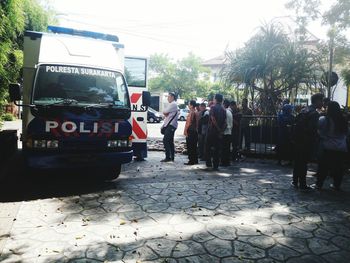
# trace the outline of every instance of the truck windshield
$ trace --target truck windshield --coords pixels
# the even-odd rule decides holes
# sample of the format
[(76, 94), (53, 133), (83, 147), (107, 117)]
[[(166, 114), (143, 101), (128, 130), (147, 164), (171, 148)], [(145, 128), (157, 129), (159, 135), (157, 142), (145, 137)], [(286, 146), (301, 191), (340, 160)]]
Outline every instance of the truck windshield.
[(82, 105), (104, 105), (124, 107), (129, 107), (129, 101), (127, 89), (122, 75), (118, 72), (84, 67), (49, 65), (40, 65), (38, 71), (34, 88), (33, 103), (37, 105), (58, 104), (62, 103), (67, 104)]

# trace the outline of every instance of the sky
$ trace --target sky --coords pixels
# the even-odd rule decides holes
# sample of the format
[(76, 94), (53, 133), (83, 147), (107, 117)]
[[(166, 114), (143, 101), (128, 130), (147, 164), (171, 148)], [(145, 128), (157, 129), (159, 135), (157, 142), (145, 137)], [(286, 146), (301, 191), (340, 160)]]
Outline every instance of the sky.
[[(292, 25), (292, 11), (285, 8), (285, 0), (122, 0), (100, 0), (96, 1), (88, 0), (50, 0), (51, 5), (58, 14), (58, 19), (61, 26), (115, 34), (119, 37), (121, 43), (125, 44), (125, 54), (148, 57), (155, 53), (164, 53), (175, 59), (179, 59), (191, 52), (206, 60), (223, 54), (225, 50), (233, 50), (243, 46), (245, 42), (257, 32), (259, 26), (272, 20)], [(308, 29), (319, 38), (325, 38), (325, 29), (317, 25), (313, 25)], [(321, 0), (327, 3), (332, 0)]]

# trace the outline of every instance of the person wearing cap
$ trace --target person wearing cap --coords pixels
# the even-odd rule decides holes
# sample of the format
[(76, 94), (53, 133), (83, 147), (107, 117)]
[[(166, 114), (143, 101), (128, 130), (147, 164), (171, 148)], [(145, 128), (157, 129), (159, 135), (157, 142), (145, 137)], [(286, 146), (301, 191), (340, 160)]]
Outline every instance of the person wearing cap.
[(165, 119), (163, 123), (162, 128), (165, 128), (163, 140), (163, 142), (165, 150), (165, 159), (162, 159), (161, 162), (170, 162), (174, 161), (175, 152), (174, 137), (175, 132), (178, 126), (178, 107), (176, 101), (177, 97), (175, 93), (174, 92), (170, 92), (167, 99), (169, 103), (166, 107), (163, 112)]
[(226, 128), (226, 111), (222, 105), (223, 100), (223, 96), (220, 94), (216, 94), (214, 98), (214, 105), (210, 107), (209, 117), (208, 130), (206, 144), (206, 165), (208, 169), (212, 167), (214, 171), (217, 171), (219, 165), (222, 142), (223, 135)]

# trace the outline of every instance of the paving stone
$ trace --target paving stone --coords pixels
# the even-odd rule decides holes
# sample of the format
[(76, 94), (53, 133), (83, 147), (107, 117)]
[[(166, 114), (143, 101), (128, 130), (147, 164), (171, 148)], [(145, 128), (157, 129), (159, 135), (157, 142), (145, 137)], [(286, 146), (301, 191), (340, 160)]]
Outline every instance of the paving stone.
[(268, 250), (268, 256), (273, 259), (279, 260), (284, 262), (293, 257), (300, 256), (300, 253), (296, 251), (281, 245), (277, 245)]
[[(120, 179), (107, 186), (96, 186), (92, 193), (56, 198), (49, 198), (17, 203), (19, 209), (12, 227), (0, 228), (3, 234), (10, 233), (3, 245), (0, 261), (9, 262), (95, 262), (108, 261), (124, 263), (147, 262), (250, 262), (256, 263), (279, 262), (347, 262), (350, 250), (350, 201), (348, 190), (339, 195), (333, 192), (303, 194), (290, 188), (291, 170), (286, 168), (276, 167), (271, 163), (265, 164), (242, 162), (216, 173), (204, 172), (195, 167), (183, 167), (184, 156), (179, 157), (176, 163), (162, 166), (158, 161), (164, 154), (155, 155), (151, 152), (148, 162), (137, 164), (139, 172), (134, 164), (129, 164), (124, 168)], [(13, 218), (15, 213), (6, 212), (1, 202), (0, 209), (6, 218)], [(349, 177), (344, 176), (344, 187), (350, 190)], [(7, 224), (0, 215), (0, 225)], [(38, 253), (42, 254), (38, 259)]]
[(101, 244), (99, 245), (89, 246), (86, 252), (86, 257), (90, 259), (105, 261), (111, 261), (122, 260), (123, 256), (124, 253), (116, 246), (112, 246), (105, 244)]
[(212, 235), (220, 239), (227, 240), (233, 240), (237, 238), (236, 231), (237, 231), (235, 227), (231, 226), (224, 226), (220, 227), (220, 226), (211, 225), (207, 227), (207, 231)]
[(156, 239), (148, 240), (145, 244), (149, 247), (157, 254), (161, 257), (167, 258), (171, 256), (171, 253), (178, 242), (166, 239), (162, 238), (164, 239)]
[(308, 248), (307, 241), (304, 239), (298, 238), (280, 237), (278, 239), (277, 237), (277, 242), (286, 247), (290, 248), (299, 252), (299, 253), (306, 254), (311, 253), (311, 252)]
[(309, 238), (313, 237), (312, 233), (307, 231), (302, 230), (291, 225), (284, 225), (283, 227), (285, 232), (285, 236), (287, 237), (298, 238)]
[(194, 256), (182, 258), (181, 258), (177, 261), (180, 263), (195, 263), (212, 262), (219, 262), (220, 259), (216, 257), (209, 255), (197, 255), (199, 256)]
[(350, 256), (350, 252), (348, 251), (340, 251), (336, 252), (333, 252), (320, 256), (328, 262), (331, 263), (335, 262), (338, 263), (348, 263), (349, 261)]
[(350, 251), (350, 239), (346, 237), (338, 236), (331, 239), (331, 240), (333, 244), (340, 248), (344, 250), (346, 250)]
[(300, 218), (295, 215), (288, 213), (289, 214), (281, 213), (274, 213), (272, 217), (272, 221), (278, 224), (282, 224), (281, 225), (285, 224), (289, 224), (299, 222), (301, 221), (301, 218)]
[(200, 244), (193, 241), (183, 241), (177, 243), (173, 251), (173, 253), (172, 257), (177, 258), (185, 257), (195, 255), (205, 254), (205, 250), (204, 249)]
[(249, 259), (255, 259), (264, 258), (265, 256), (265, 251), (262, 249), (252, 246), (247, 243), (239, 241), (234, 241), (234, 255), (240, 258)]
[(318, 255), (326, 253), (335, 251), (340, 250), (339, 248), (335, 246), (332, 242), (325, 240), (317, 238), (312, 238), (314, 239), (309, 239), (308, 242), (309, 247), (312, 252)]
[(237, 231), (237, 235), (240, 236), (244, 236), (248, 235), (249, 236), (260, 235), (261, 231), (261, 230), (256, 227), (255, 225), (238, 225), (240, 226), (236, 226)]
[(315, 255), (304, 255), (299, 257), (293, 258), (288, 260), (287, 263), (326, 263), (326, 261), (320, 257)]
[(314, 231), (313, 232), (314, 236), (318, 238), (325, 239), (329, 240), (330, 239), (335, 236), (335, 234), (325, 230), (322, 228), (320, 228)]
[(123, 261), (128, 260), (133, 260), (133, 262), (137, 261), (141, 261), (153, 260), (158, 259), (158, 256), (149, 248), (145, 246), (144, 246), (137, 248), (127, 252), (126, 253), (123, 258)]
[(206, 242), (206, 241), (214, 239), (215, 237), (209, 233), (205, 231), (202, 231), (202, 232), (194, 234), (192, 238), (195, 241), (199, 243)]
[[(249, 259), (243, 259), (242, 257), (238, 257), (234, 256), (235, 257), (229, 257), (222, 259), (221, 263), (252, 263), (253, 261)], [(271, 261), (268, 262), (271, 263)]]
[(264, 249), (271, 247), (275, 244), (275, 240), (273, 238), (266, 236), (253, 236), (255, 237), (251, 237), (247, 238), (247, 243), (248, 241), (251, 245)]
[(219, 257), (226, 257), (231, 256), (233, 255), (232, 242), (230, 241), (221, 240), (216, 238), (217, 239), (210, 240), (204, 243), (204, 245), (211, 255), (213, 255)]

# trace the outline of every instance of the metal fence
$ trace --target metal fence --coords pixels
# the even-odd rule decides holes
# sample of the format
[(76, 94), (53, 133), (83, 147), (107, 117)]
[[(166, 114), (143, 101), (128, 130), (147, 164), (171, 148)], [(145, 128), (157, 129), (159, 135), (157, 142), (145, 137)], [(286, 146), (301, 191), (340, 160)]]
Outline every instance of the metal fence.
[(245, 153), (267, 155), (272, 155), (276, 153), (275, 151), (277, 143), (278, 137), (278, 129), (277, 116), (246, 115), (248, 116), (243, 115), (240, 120), (240, 124), (238, 130), (238, 144), (239, 142), (238, 148), (240, 152)]

